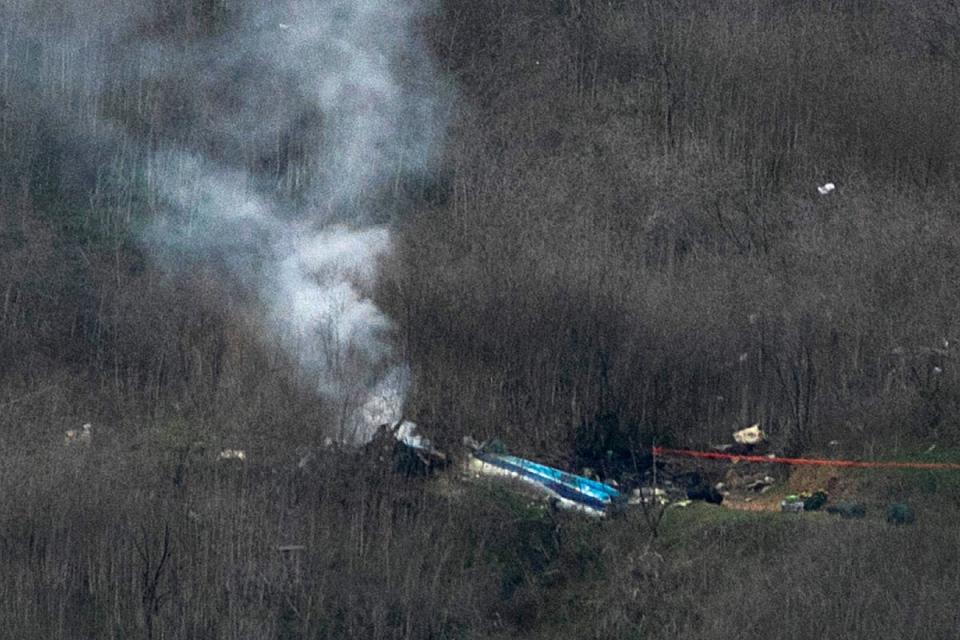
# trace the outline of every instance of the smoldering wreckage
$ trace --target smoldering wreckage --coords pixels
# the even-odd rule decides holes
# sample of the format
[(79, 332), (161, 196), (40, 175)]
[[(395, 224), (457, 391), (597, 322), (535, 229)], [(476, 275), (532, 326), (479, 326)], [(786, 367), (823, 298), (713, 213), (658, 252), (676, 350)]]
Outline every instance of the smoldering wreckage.
[[(457, 472), (466, 480), (489, 479), (538, 498), (553, 508), (581, 513), (593, 517), (606, 517), (637, 506), (688, 506), (694, 499), (720, 505), (724, 500), (723, 484), (712, 484), (706, 481), (699, 472), (686, 469), (667, 471), (664, 462), (649, 454), (636, 461), (639, 472), (633, 479), (632, 487), (623, 487), (613, 478), (600, 479), (591, 469), (583, 469), (581, 475), (511, 454), (498, 438), (481, 443), (468, 436), (463, 438), (463, 453), (451, 455), (437, 449), (428, 437), (421, 434), (416, 424), (403, 418), (394, 424), (382, 424), (365, 448), (383, 464), (389, 464), (399, 473), (421, 475)], [(731, 450), (746, 453), (755, 451), (764, 444), (766, 436), (757, 424), (732, 434), (735, 444), (717, 446), (719, 450)], [(754, 490), (771, 485), (774, 479), (768, 477)]]
[[(396, 422), (382, 424), (363, 445), (342, 445), (327, 437), (322, 448), (333, 455), (360, 455), (380, 468), (407, 476), (435, 477), (441, 475), (467, 481), (486, 479), (503, 484), (519, 493), (536, 498), (551, 508), (575, 512), (598, 518), (614, 515), (635, 507), (686, 507), (696, 500), (721, 505), (727, 497), (736, 494), (747, 503), (774, 487), (776, 479), (764, 473), (759, 475), (728, 470), (723, 482), (709, 482), (697, 467), (672, 464), (668, 467), (665, 460), (656, 456), (659, 447), (653, 447), (634, 461), (639, 473), (621, 479), (627, 487), (622, 487), (613, 476), (601, 480), (589, 467), (577, 474), (511, 454), (498, 438), (481, 443), (464, 436), (462, 452), (451, 455), (436, 448), (414, 422), (402, 418)], [(767, 444), (766, 435), (758, 423), (732, 433), (732, 443), (712, 446), (713, 451), (729, 458), (768, 459), (772, 462), (776, 457), (772, 452), (761, 455)], [(786, 495), (779, 503), (780, 511), (794, 513), (822, 509), (830, 498), (825, 490)], [(87, 449), (93, 444), (93, 426), (87, 422), (81, 429), (66, 430), (64, 444), (69, 448)], [(826, 507), (825, 511), (847, 518), (862, 518), (866, 514), (862, 503), (841, 501)], [(906, 505), (895, 503), (888, 509), (887, 520), (897, 524), (910, 524), (915, 519), (912, 510)], [(247, 464), (248, 456), (244, 449), (225, 448), (214, 457), (222, 464)], [(323, 461), (317, 450), (305, 450), (299, 457), (297, 469), (305, 472)]]

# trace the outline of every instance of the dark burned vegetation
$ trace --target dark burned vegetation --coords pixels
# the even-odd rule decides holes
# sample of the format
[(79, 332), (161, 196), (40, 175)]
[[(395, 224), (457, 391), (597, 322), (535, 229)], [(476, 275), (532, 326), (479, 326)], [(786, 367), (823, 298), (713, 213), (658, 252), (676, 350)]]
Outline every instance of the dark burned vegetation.
[[(322, 115), (306, 109), (265, 138), (244, 139), (216, 125), (257, 65), (238, 58), (235, 84), (211, 85), (209, 97), (190, 95), (136, 53), (141, 42), (202, 50), (235, 25), (237, 2), (164, 0), (143, 11), (104, 0), (93, 14), (19, 1), (0, 8), (0, 636), (121, 638), (852, 637), (950, 637), (957, 634), (957, 484), (940, 474), (894, 481), (900, 496), (918, 486), (923, 500), (914, 527), (890, 527), (881, 520), (771, 519), (704, 508), (668, 514), (654, 543), (637, 517), (594, 523), (545, 512), (492, 488), (466, 494), (419, 478), (402, 479), (358, 456), (328, 456), (304, 470), (296, 462), (336, 430), (335, 410), (302, 385), (283, 350), (260, 335), (253, 284), (230, 279), (224, 256), (171, 270), (144, 248), (143, 234), (162, 209), (149, 149), (165, 139), (248, 172), (260, 190), (297, 207), (322, 164)], [(382, 261), (375, 299), (396, 323), (395, 342), (414, 372), (407, 412), (443, 448), (468, 435), (503, 438), (517, 450), (563, 465), (626, 470), (650, 443), (685, 445), (725, 440), (731, 430), (760, 420), (778, 452), (839, 454), (896, 458), (938, 444), (937, 453), (960, 447), (958, 345), (960, 82), (960, 9), (952, 0), (767, 2), (473, 0), (440, 3), (417, 24), (453, 91), (442, 152), (430, 171), (399, 168), (388, 184), (356, 198), (394, 231), (395, 251)], [(98, 15), (138, 21), (134, 39), (114, 42), (115, 60), (59, 36), (87, 25), (90, 39), (113, 37)], [(92, 446), (63, 448), (63, 431), (94, 423)], [(308, 104), (309, 98), (279, 81), (268, 101)], [(251, 460), (213, 464), (216, 451), (242, 446)], [(112, 144), (111, 126), (138, 145)], [(815, 187), (830, 180), (838, 189), (821, 197)], [(40, 31), (29, 14), (50, 10)]]

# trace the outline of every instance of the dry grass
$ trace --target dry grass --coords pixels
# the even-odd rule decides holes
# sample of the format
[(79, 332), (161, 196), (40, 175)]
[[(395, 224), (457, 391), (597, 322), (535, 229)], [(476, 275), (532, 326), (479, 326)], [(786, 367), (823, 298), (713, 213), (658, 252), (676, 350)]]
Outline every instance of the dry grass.
[[(534, 511), (502, 494), (430, 491), (355, 460), (331, 459), (305, 477), (295, 470), (298, 448), (318, 445), (335, 427), (336, 410), (301, 385), (287, 359), (258, 332), (256, 296), (211, 259), (174, 273), (160, 269), (143, 248), (142, 230), (167, 211), (153, 184), (164, 167), (147, 149), (167, 145), (208, 151), (212, 161), (247, 171), (268, 196), (296, 206), (324, 154), (316, 121), (238, 147), (205, 124), (223, 105), (195, 104), (197, 120), (177, 115), (189, 100), (162, 61), (113, 41), (103, 17), (142, 9), (136, 40), (195, 44), (229, 29), (246, 4), (207, 0), (125, 4), (105, 1), (70, 18), (62, 3), (8, 3), (0, 7), (0, 482), (0, 635), (21, 638), (705, 638), (956, 638), (960, 567), (955, 477), (924, 473), (839, 480), (834, 493), (912, 500), (920, 513), (916, 527), (703, 509), (671, 512), (655, 544), (638, 518), (591, 523)], [(397, 321), (396, 345), (415, 373), (407, 411), (442, 445), (497, 435), (538, 458), (621, 473), (648, 443), (715, 443), (737, 428), (760, 420), (777, 450), (800, 453), (839, 439), (845, 456), (861, 458), (956, 447), (960, 441), (960, 374), (942, 340), (960, 336), (960, 237), (956, 229), (960, 97), (955, 3), (832, 1), (797, 3), (479, 0), (442, 3), (419, 25), (457, 94), (441, 159), (431, 176), (399, 170), (382, 193), (366, 194), (394, 230), (397, 251), (384, 263), (375, 299)], [(96, 430), (90, 450), (63, 450), (63, 432), (90, 421)], [(213, 453), (228, 446), (250, 452), (248, 465), (214, 465)], [(792, 489), (827, 483), (830, 478), (794, 476)], [(130, 144), (114, 145), (102, 122), (122, 129)], [(814, 188), (829, 179), (838, 191), (821, 199)]]
[[(669, 510), (658, 538), (652, 541), (638, 513), (602, 522), (546, 511), (495, 487), (468, 485), (455, 492), (426, 490), (421, 481), (389, 475), (356, 459), (328, 459), (307, 475), (280, 467), (236, 466), (197, 461), (183, 487), (134, 461), (111, 449), (48, 458), (5, 459), (2, 480), (19, 491), (4, 493), (0, 523), (0, 614), (10, 637), (37, 638), (493, 638), (497, 637), (662, 638), (868, 638), (951, 637), (957, 629), (955, 602), (960, 593), (957, 511), (922, 508), (916, 527), (893, 527), (877, 516), (850, 522), (821, 514), (742, 513), (705, 505)], [(161, 564), (165, 532), (169, 531), (169, 560)], [(284, 545), (303, 545), (303, 550), (280, 551)]]

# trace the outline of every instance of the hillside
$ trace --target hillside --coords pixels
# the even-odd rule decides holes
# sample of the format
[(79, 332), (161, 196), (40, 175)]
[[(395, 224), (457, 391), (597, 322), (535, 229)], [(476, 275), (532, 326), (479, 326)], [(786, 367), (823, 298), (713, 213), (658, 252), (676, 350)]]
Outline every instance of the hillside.
[[(463, 436), (502, 439), (521, 455), (624, 479), (653, 443), (698, 449), (728, 441), (731, 430), (760, 422), (778, 455), (958, 461), (960, 212), (960, 8), (955, 1), (815, 0), (805, 2), (558, 0), (287, 2), (204, 0), (60, 2), (13, 0), (0, 6), (0, 481), (0, 614), (12, 637), (183, 638), (790, 637), (949, 637), (955, 634), (957, 486), (950, 472), (860, 475), (843, 486), (875, 507), (866, 521), (739, 513), (702, 506), (669, 513), (656, 540), (634, 516), (595, 524), (537, 509), (495, 490), (444, 495), (429, 480), (407, 479), (356, 453), (325, 457), (331, 441), (354, 453), (379, 420), (414, 419), (442, 450), (458, 450)], [(890, 501), (910, 501), (919, 513), (914, 527), (892, 527), (878, 515)], [(93, 424), (92, 441), (64, 447), (64, 432)], [(776, 495), (823, 481), (782, 474)], [(247, 462), (217, 459), (226, 449), (245, 451)], [(321, 456), (321, 468), (297, 465), (309, 455)]]

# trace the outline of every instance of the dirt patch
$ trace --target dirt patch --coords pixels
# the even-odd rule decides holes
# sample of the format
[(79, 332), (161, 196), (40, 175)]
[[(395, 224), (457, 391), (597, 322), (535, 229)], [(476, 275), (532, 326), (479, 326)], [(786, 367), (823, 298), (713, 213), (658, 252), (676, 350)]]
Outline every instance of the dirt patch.
[(840, 500), (855, 500), (860, 497), (861, 489), (858, 474), (852, 474), (847, 470), (828, 467), (810, 467), (796, 467), (790, 474), (787, 486), (790, 493), (813, 492), (821, 489), (827, 493), (830, 501), (834, 502)]

